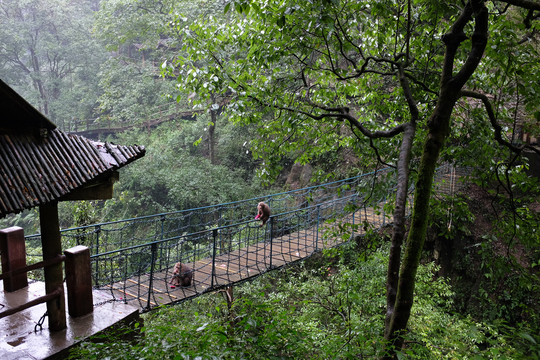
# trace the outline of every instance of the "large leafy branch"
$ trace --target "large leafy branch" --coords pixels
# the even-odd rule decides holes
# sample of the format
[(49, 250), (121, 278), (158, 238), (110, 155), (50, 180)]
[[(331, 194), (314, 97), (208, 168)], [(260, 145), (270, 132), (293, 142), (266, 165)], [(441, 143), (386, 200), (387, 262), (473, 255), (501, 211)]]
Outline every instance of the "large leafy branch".
[[(332, 119), (348, 123), (363, 135), (371, 139), (393, 137), (405, 131), (407, 125), (396, 118), (398, 124), (383, 130), (373, 130), (368, 126), (371, 121), (365, 123), (351, 113), (361, 105), (355, 93), (343, 94), (341, 83), (350, 82), (368, 74), (394, 79), (398, 78), (410, 112), (410, 117), (416, 121), (419, 113), (409, 85), (409, 79), (416, 83), (422, 83), (405, 70), (404, 54), (398, 54), (392, 59), (388, 56), (365, 56), (360, 43), (354, 42), (345, 30), (341, 20), (336, 14), (336, 20), (329, 26), (323, 27), (317, 32), (304, 29), (301, 24), (293, 24), (287, 29), (288, 43), (295, 42), (299, 44), (294, 47), (285, 44), (288, 60), (283, 61), (296, 69), (296, 78), (287, 74), (280, 79), (275, 77), (273, 84), (286, 83), (290, 86), (289, 91), (280, 95), (271, 91), (266, 87), (261, 91), (256, 90), (259, 85), (256, 79), (248, 76), (248, 81), (239, 81), (240, 75), (233, 73), (217, 52), (208, 52), (215, 62), (221, 77), (226, 76), (228, 82), (235, 84), (237, 94), (248, 93), (247, 98), (257, 105), (303, 116), (317, 122), (326, 119)], [(249, 67), (264, 69), (263, 65), (256, 62)], [(334, 99), (323, 92), (336, 92)], [(328, 77), (320, 76), (322, 72), (330, 75)], [(266, 49), (274, 44), (265, 44)], [(328, 106), (332, 102), (337, 104), (333, 106)], [(334, 40), (331, 44), (329, 38)]]
[(525, 150), (529, 150), (540, 154), (540, 150), (532, 145), (526, 144), (516, 144), (511, 142), (507, 140), (503, 137), (503, 128), (498, 120), (494, 110), (491, 102), (487, 95), (482, 93), (470, 90), (464, 90), (460, 92), (463, 97), (467, 97), (477, 99), (481, 101), (485, 109), (488, 116), (489, 121), (491, 125), (494, 130), (494, 139), (501, 145), (509, 149), (516, 154), (521, 154)]

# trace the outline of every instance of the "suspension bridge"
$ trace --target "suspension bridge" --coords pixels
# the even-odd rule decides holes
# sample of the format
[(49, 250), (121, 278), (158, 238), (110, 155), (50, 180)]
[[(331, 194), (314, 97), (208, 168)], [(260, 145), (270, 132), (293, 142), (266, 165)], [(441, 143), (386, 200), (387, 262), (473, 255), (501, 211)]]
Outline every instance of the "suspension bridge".
[[(112, 301), (120, 301), (139, 306), (144, 312), (160, 305), (175, 303), (248, 280), (272, 270), (306, 258), (319, 251), (338, 245), (364, 233), (367, 228), (378, 228), (386, 225), (391, 217), (384, 210), (395, 189), (395, 175), (392, 169), (384, 169), (375, 172), (311, 187), (250, 199), (200, 208), (153, 215), (62, 230), (61, 234), (65, 248), (77, 245), (84, 245), (90, 247), (93, 284), (94, 289), (107, 293)], [(456, 186), (456, 169), (448, 165), (438, 168), (434, 185), (437, 192), (453, 193)], [(194, 280), (189, 287), (171, 287), (169, 283), (175, 262), (184, 262), (194, 273)], [(272, 209), (272, 216), (264, 227), (253, 219), (258, 201), (266, 201)], [(39, 259), (40, 234), (26, 236), (28, 257)], [(38, 280), (41, 274), (32, 274)]]
[(204, 110), (198, 110), (181, 108), (179, 104), (175, 103), (167, 103), (156, 107), (151, 113), (145, 114), (141, 114), (144, 120), (135, 124), (114, 124), (106, 120), (96, 121), (99, 119), (85, 120), (73, 120), (65, 126), (70, 133), (96, 139), (105, 136), (129, 130), (135, 128), (151, 129), (163, 123), (178, 119), (191, 120), (195, 120), (196, 116), (204, 113)]

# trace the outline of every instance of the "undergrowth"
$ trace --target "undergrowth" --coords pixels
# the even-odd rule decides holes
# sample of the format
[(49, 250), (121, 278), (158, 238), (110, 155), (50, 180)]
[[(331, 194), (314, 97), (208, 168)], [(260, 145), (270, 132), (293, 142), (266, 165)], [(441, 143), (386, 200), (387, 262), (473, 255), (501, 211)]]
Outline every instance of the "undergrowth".
[[(353, 243), (313, 257), (306, 261), (269, 273), (254, 280), (234, 287), (230, 303), (221, 291), (173, 306), (163, 307), (143, 315), (144, 325), (136, 339), (129, 341), (111, 337), (92, 342), (85, 342), (74, 350), (71, 357), (78, 359), (325, 359), (368, 359), (380, 357), (383, 346), (383, 330), (385, 307), (385, 286), (388, 246), (384, 243), (367, 254)], [(452, 304), (455, 295), (446, 278), (433, 276), (438, 269), (432, 262), (421, 266), (417, 276), (416, 296), (404, 349), (397, 355), (406, 359), (510, 359), (533, 358), (539, 354), (538, 339), (518, 329), (484, 323), (453, 313)]]

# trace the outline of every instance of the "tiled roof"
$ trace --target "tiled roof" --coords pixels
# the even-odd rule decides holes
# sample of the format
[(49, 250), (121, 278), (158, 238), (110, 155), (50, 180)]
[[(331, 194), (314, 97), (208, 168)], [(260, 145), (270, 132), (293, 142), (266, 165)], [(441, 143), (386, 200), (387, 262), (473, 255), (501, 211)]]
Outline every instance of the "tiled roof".
[(56, 200), (102, 175), (113, 171), (145, 155), (145, 149), (141, 146), (125, 146), (93, 141), (80, 136), (68, 134), (55, 129), (51, 131), (45, 136), (37, 138), (32, 134), (0, 134), (0, 218), (10, 213), (14, 213)]
[(57, 129), (55, 125), (1, 80), (0, 82), (0, 218), (10, 213), (14, 213), (60, 199), (74, 190), (98, 181), (120, 168), (135, 160), (144, 156), (146, 150), (141, 146), (124, 146), (94, 141), (81, 136), (65, 133)]

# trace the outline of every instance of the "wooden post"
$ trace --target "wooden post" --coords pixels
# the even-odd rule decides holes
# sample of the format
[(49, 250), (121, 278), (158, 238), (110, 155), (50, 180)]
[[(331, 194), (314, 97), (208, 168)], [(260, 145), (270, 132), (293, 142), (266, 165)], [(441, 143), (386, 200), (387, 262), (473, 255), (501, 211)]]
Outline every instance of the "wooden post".
[(75, 317), (82, 316), (93, 312), (93, 305), (92, 284), (90, 258), (90, 252), (88, 247), (79, 245), (65, 251), (66, 260), (65, 261), (66, 283), (67, 289), (68, 311), (70, 316)]
[[(45, 279), (45, 286), (46, 294), (49, 294), (60, 288), (63, 295), (47, 302), (47, 309), (49, 320), (49, 327), (51, 331), (58, 331), (66, 328), (65, 300), (63, 292), (63, 268), (62, 263), (45, 267), (44, 271)], [(43, 257), (44, 261), (54, 258), (62, 254), (61, 238), (59, 225), (58, 210), (58, 202), (49, 202), (51, 203), (39, 206), (40, 216), (40, 221)]]
[[(1, 230), (0, 231), (0, 248), (2, 267), (2, 271), (3, 273), (26, 267), (26, 254), (25, 247), (24, 230), (19, 227), (11, 227)], [(24, 288), (28, 286), (27, 273), (23, 273), (4, 279), (4, 291), (11, 292)]]

